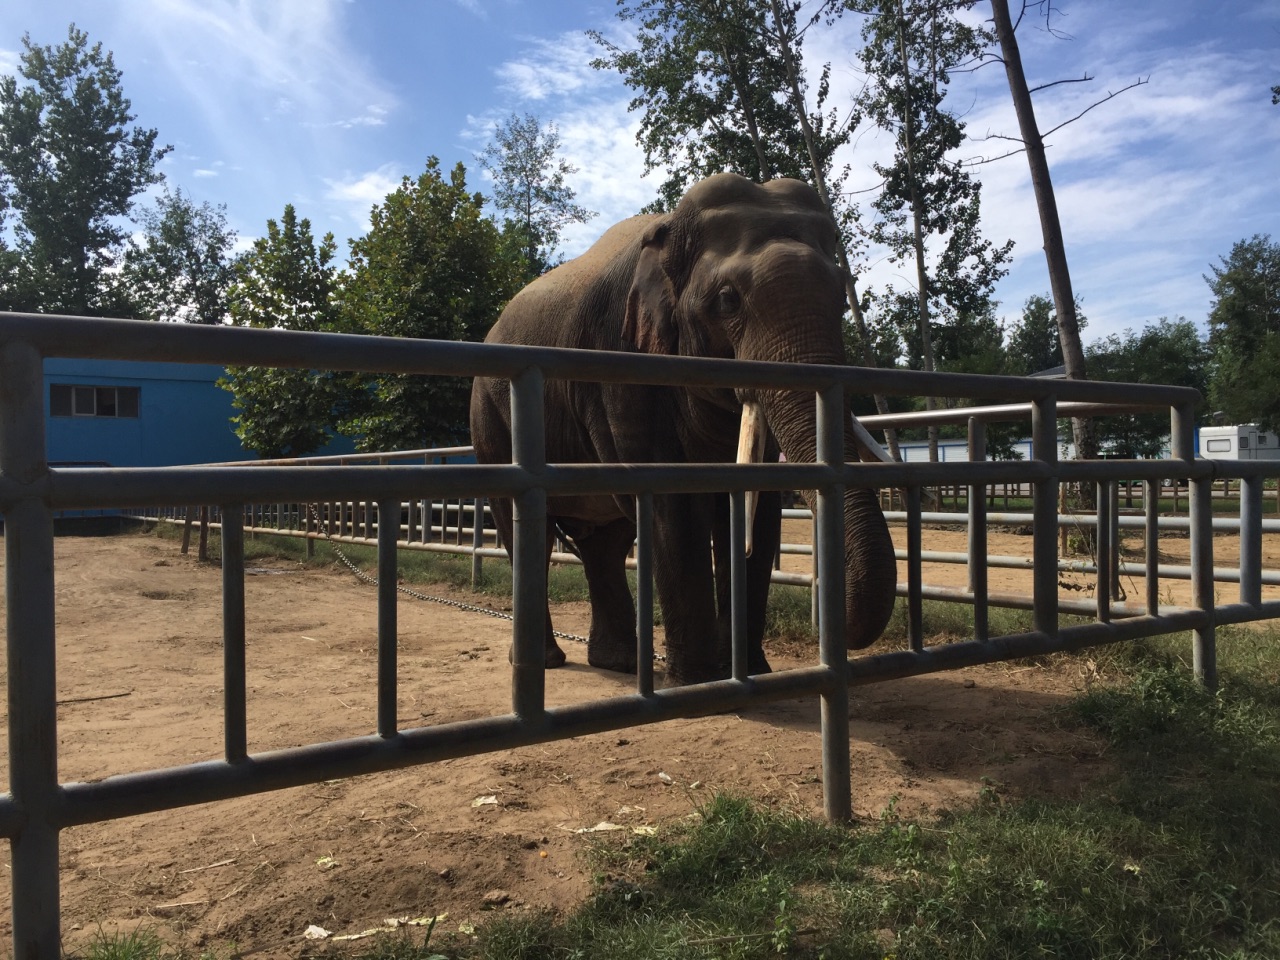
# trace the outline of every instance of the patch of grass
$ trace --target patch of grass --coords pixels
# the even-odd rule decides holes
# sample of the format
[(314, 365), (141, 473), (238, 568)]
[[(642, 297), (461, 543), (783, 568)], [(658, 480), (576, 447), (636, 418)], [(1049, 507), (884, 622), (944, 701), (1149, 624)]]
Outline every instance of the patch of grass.
[(844, 828), (761, 808), (737, 797), (716, 796), (692, 819), (667, 827), (657, 836), (598, 845), (592, 855), (597, 885), (591, 899), (562, 921), (545, 914), (495, 920), (466, 955), (493, 958), (547, 957), (680, 958), (715, 957), (914, 958), (1269, 958), (1280, 954), (1280, 679), (1280, 631), (1222, 630), (1219, 642), (1221, 683), (1217, 693), (1202, 690), (1178, 655), (1182, 638), (1118, 647), (1105, 663), (1106, 684), (1098, 684), (1064, 711), (1064, 722), (1091, 726), (1107, 739), (1115, 773), (1089, 786), (1080, 799), (1012, 798), (992, 783), (973, 807), (930, 819), (907, 818), (891, 803), (875, 821)]
[(117, 932), (109, 934), (100, 930), (96, 933), (84, 955), (85, 960), (159, 960), (163, 958), (175, 956), (154, 931), (141, 927), (127, 933)]
[[(335, 544), (322, 540), (315, 541), (313, 557), (307, 558), (305, 541), (300, 538), (259, 534), (245, 539), (245, 558), (248, 563), (281, 560), (323, 567), (343, 564), (338, 551), (369, 576), (376, 576), (376, 548), (358, 544)], [(472, 586), (471, 557), (412, 550), (399, 550), (397, 572), (400, 579), (411, 584), (445, 584), (453, 588), (470, 590)], [(816, 634), (810, 626), (809, 592), (802, 588), (775, 585), (770, 592), (766, 637), (816, 642)], [(548, 572), (548, 597), (553, 602), (585, 602), (590, 599), (586, 579), (581, 566), (552, 565)], [(511, 566), (506, 561), (487, 558), (483, 564), (478, 592), (489, 596), (509, 598), (512, 594)], [(212, 563), (221, 563), (221, 540), (217, 530), (210, 530), (207, 555)], [(180, 538), (181, 527), (160, 523), (146, 533), (176, 540)], [(635, 571), (628, 571), (628, 579), (634, 596), (636, 580)], [(655, 624), (662, 624), (660, 609), (655, 605)]]
[(132, 931), (107, 933), (99, 928), (83, 953), (67, 954), (85, 960), (221, 960), (222, 956), (231, 957), (239, 955), (234, 946), (229, 946), (225, 954), (215, 951), (195, 952), (182, 947), (175, 947), (165, 943), (153, 929), (140, 927)]
[[(246, 536), (244, 542), (245, 562), (283, 560), (319, 567), (343, 565), (339, 552), (369, 576), (376, 576), (376, 548), (360, 544), (336, 544), (323, 540), (315, 540), (313, 556), (307, 558), (305, 541), (296, 537), (260, 534), (255, 537)], [(412, 550), (399, 550), (397, 558), (398, 577), (409, 583), (441, 583), (460, 588), (471, 588), (471, 557)], [(488, 560), (483, 564), (480, 592), (509, 597), (511, 593), (510, 565), (503, 561)], [(210, 530), (208, 541), (208, 556), (211, 563), (221, 563), (221, 539), (217, 530)], [(162, 524), (147, 533), (178, 540), (182, 534), (179, 526)]]
[(765, 631), (766, 640), (817, 644), (817, 634), (812, 624), (812, 604), (808, 588), (778, 584), (773, 584), (770, 590), (766, 612)]
[[(931, 645), (973, 639), (973, 607), (964, 604), (925, 600), (922, 605), (924, 635)], [(989, 635), (993, 637), (1026, 632), (1032, 630), (1032, 617), (1030, 612), (996, 607), (989, 607)], [(907, 606), (905, 599), (899, 597), (881, 642), (893, 648), (906, 647), (908, 639)]]

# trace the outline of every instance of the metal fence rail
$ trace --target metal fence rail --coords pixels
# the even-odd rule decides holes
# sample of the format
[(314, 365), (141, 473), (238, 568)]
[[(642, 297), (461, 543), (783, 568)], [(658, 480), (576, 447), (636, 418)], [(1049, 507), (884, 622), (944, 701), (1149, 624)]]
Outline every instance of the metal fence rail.
[[(484, 500), (420, 499), (402, 502), (397, 543), (399, 549), (472, 557), (472, 587), (479, 587), (483, 559), (507, 559), (506, 551), (497, 544), (495, 529), (485, 525), (489, 512)], [(245, 533), (305, 539), (310, 557), (317, 539), (345, 545), (376, 546), (381, 521), (375, 504), (363, 500), (338, 503), (283, 503), (246, 505)], [(1112, 576), (1112, 596), (1117, 598), (1120, 575), (1145, 576), (1149, 567), (1120, 559), (1120, 530), (1147, 530), (1147, 516), (1120, 513), (1118, 483), (1099, 484), (1099, 494), (1110, 498), (1109, 555), (1103, 559)], [(393, 453), (234, 464), (225, 466), (338, 463), (448, 462), (447, 457), (472, 455), (472, 447), (450, 447)], [(190, 527), (195, 521), (193, 508), (150, 507), (126, 511), (131, 518)], [(964, 527), (974, 536), (972, 514), (922, 510), (919, 521), (926, 525)], [(987, 511), (984, 522), (989, 526), (1032, 526), (1033, 513)], [(771, 582), (813, 590), (817, 578), (811, 573), (774, 569)], [(975, 559), (969, 553), (922, 550), (922, 563), (972, 565)], [(1031, 556), (985, 554), (986, 568), (1032, 569)], [(1098, 574), (1100, 567), (1096, 559), (1058, 559), (1059, 573)], [(1059, 514), (1058, 529), (1098, 529), (1098, 515)], [(1187, 516), (1158, 516), (1155, 521), (1157, 532), (1188, 532), (1191, 521)], [(1191, 566), (1184, 564), (1158, 564), (1155, 574), (1161, 579), (1190, 580)], [(1239, 533), (1246, 528), (1238, 517), (1214, 516), (1213, 531)], [(1216, 583), (1239, 583), (1242, 575), (1238, 567), (1214, 566), (1213, 578)], [(780, 543), (779, 558), (784, 555), (814, 556), (812, 543)], [(551, 552), (551, 563), (580, 567), (582, 560), (566, 548)], [(991, 605), (1028, 609), (1029, 597), (988, 597)], [(813, 521), (813, 513), (804, 507), (783, 510), (783, 519)], [(1280, 570), (1262, 570), (1261, 584), (1280, 587)], [(1280, 519), (1261, 519), (1261, 533), (1280, 534)], [(220, 529), (217, 511), (201, 515), (202, 528)], [(907, 511), (884, 511), (890, 524), (908, 522)], [(1060, 613), (1079, 613), (1079, 604), (1060, 600)], [(909, 560), (909, 550), (895, 550), (897, 560)], [(898, 596), (907, 596), (907, 583), (898, 583)], [(628, 558), (628, 566), (635, 570), (637, 561)]]
[[(673, 718), (696, 716), (780, 698), (818, 696), (822, 705), (823, 784), (826, 813), (835, 819), (851, 816), (848, 697), (849, 685), (1176, 631), (1193, 631), (1196, 675), (1213, 684), (1215, 625), (1280, 616), (1280, 601), (1261, 600), (1261, 487), (1280, 465), (1197, 462), (1192, 448), (1195, 392), (1177, 388), (791, 365), (11, 314), (0, 314), (0, 508), (5, 520), (10, 792), (0, 798), (0, 834), (11, 840), (14, 956), (53, 958), (59, 949), (59, 833), (69, 826)], [(366, 736), (250, 755), (246, 750), (244, 504), (368, 500), (384, 516), (399, 515), (402, 502), (423, 498), (469, 499), (480, 495), (514, 498), (512, 705), (507, 715), (405, 729), (396, 713), (396, 521), (377, 530), (378, 592), (377, 706)], [(359, 466), (338, 464), (114, 469), (50, 467), (45, 458), (42, 360), (49, 357), (86, 357), (504, 378), (512, 381), (513, 463)], [(216, 505), (223, 521), (224, 758), (119, 774), (95, 782), (60, 783), (57, 754), (53, 514), (60, 509)], [(733, 677), (710, 684), (655, 690), (652, 662), (652, 497), (674, 491), (728, 491), (732, 496), (736, 561), (742, 561), (743, 491), (817, 489), (818, 663), (807, 667), (749, 678), (742, 630), (734, 630)], [(551, 378), (670, 385), (804, 390), (818, 398), (818, 462), (757, 465), (570, 465), (545, 463), (542, 385)], [(639, 666), (634, 694), (549, 708), (544, 699), (543, 638), (546, 581), (543, 553), (547, 495), (590, 492), (635, 496), (637, 504)], [(1094, 619), (1082, 625), (1059, 625), (1056, 493), (1060, 482), (1160, 481), (1165, 476), (1190, 482), (1192, 606), (1162, 609), (1150, 588), (1143, 613), (1119, 620), (1106, 591), (1099, 591)], [(1012, 636), (988, 637), (985, 551), (972, 552), (970, 588), (950, 596), (975, 605), (974, 639), (926, 650), (922, 641), (921, 488), (945, 483), (971, 486), (971, 508), (982, 521), (987, 483), (1019, 482), (1033, 485), (1033, 630)], [(1031, 402), (1034, 459), (1019, 463), (851, 464), (841, 462), (845, 391)], [(843, 647), (842, 492), (848, 486), (905, 488), (908, 507), (907, 607), (910, 650), (851, 659)], [(1171, 409), (1174, 461), (1058, 462), (1055, 422), (1073, 403), (1133, 405)], [(1240, 602), (1214, 607), (1210, 487), (1215, 475), (1239, 478), (1244, 489)], [(735, 587), (732, 607), (741, 613), (745, 599)]]

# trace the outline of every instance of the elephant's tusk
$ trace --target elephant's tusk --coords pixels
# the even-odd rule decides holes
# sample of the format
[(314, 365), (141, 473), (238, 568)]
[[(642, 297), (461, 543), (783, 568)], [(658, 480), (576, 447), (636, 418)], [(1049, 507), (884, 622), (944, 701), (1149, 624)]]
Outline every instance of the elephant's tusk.
[[(761, 405), (757, 403), (744, 403), (742, 413), (737, 456), (737, 463), (762, 463), (767, 434), (767, 426)], [(752, 555), (754, 518), (758, 499), (758, 491), (748, 490), (745, 494), (745, 553), (748, 558)]]

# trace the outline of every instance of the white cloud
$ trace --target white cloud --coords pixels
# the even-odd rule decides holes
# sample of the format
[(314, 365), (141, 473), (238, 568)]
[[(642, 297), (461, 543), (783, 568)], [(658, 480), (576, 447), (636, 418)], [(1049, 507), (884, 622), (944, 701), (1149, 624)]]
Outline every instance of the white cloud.
[(385, 164), (376, 169), (338, 179), (325, 179), (326, 190), (324, 198), (341, 208), (349, 220), (359, 225), (361, 231), (367, 231), (370, 226), (370, 214), (373, 208), (383, 202), (387, 195), (399, 188), (403, 179), (403, 170), (395, 164)]
[(205, 113), (207, 122), (229, 143), (242, 134), (241, 121), (247, 110), (261, 116), (269, 104), (269, 123), (278, 123), (282, 117), (307, 125), (341, 124), (346, 118), (383, 116), (396, 106), (396, 98), (377, 78), (373, 67), (346, 41), (341, 21), (344, 5), (330, 0), (282, 0), (268, 4), (245, 4), (230, 0), (155, 0), (150, 4), (126, 5), (120, 9), (135, 31), (150, 37), (158, 54), (164, 58), (186, 97)]
[[(1086, 337), (1103, 336), (1127, 327), (1138, 329), (1163, 316), (1183, 315), (1203, 325), (1210, 295), (1200, 275), (1235, 240), (1259, 230), (1275, 216), (1275, 196), (1261, 171), (1280, 168), (1280, 130), (1266, 112), (1272, 108), (1254, 88), (1266, 72), (1260, 58), (1208, 49), (1154, 50), (1131, 37), (1108, 40), (1107, 76), (1090, 85), (1078, 85), (1063, 95), (1042, 97), (1042, 127), (1074, 114), (1104, 92), (1140, 74), (1151, 81), (1112, 100), (1052, 136), (1049, 157), (1075, 286), (1092, 321)], [(999, 290), (1008, 316), (1014, 314), (1028, 294), (1047, 291), (1048, 280), (1025, 158), (1018, 156), (980, 169), (984, 185), (984, 231), (991, 238), (1011, 236), (1018, 241), (1015, 268)], [(972, 125), (980, 129), (1016, 130), (1011, 111), (994, 99), (993, 107)]]
[(489, 15), (480, 0), (453, 0), (455, 5), (467, 12), (472, 14), (485, 21), (489, 20)]
[(565, 33), (554, 39), (537, 38), (530, 40), (528, 53), (518, 59), (502, 64), (497, 70), (501, 91), (523, 100), (545, 101), (549, 98), (578, 93), (602, 86), (602, 74), (590, 66), (591, 59), (601, 54), (600, 47), (581, 30)]
[(318, 123), (308, 124), (311, 126), (336, 128), (346, 130), (356, 128), (381, 127), (386, 125), (388, 111), (383, 107), (376, 105), (370, 105), (363, 113), (357, 116)]
[(562, 249), (568, 257), (582, 252), (611, 225), (636, 213), (656, 197), (658, 178), (656, 174), (647, 178), (643, 177), (643, 156), (635, 141), (639, 119), (626, 113), (626, 102), (616, 102), (608, 106), (598, 105), (561, 115), (558, 120), (564, 157), (579, 170), (572, 179), (579, 204), (599, 214), (588, 223), (570, 225), (562, 235)]
[(198, 178), (211, 178), (219, 176), (219, 172), (217, 170), (205, 168), (197, 168), (192, 171), (192, 175)]
[(592, 69), (588, 62), (602, 51), (583, 31), (566, 32), (553, 39), (532, 38), (520, 56), (496, 67), (500, 89), (509, 99), (480, 116), (468, 116), (460, 137), (477, 154), (492, 138), (495, 125), (515, 112), (533, 111), (544, 125), (555, 124), (560, 138), (560, 156), (578, 170), (568, 181), (576, 193), (576, 202), (597, 215), (586, 223), (566, 226), (561, 239), (561, 253), (572, 258), (588, 248), (609, 226), (636, 213), (655, 198), (659, 175), (644, 177), (643, 153), (635, 141), (640, 117), (628, 113), (629, 94), (616, 73)]

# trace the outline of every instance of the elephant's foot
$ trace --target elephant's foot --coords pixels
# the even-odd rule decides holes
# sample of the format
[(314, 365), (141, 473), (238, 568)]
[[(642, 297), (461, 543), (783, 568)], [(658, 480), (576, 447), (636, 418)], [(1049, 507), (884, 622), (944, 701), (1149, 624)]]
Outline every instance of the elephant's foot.
[[(554, 669), (564, 666), (567, 661), (566, 655), (556, 644), (552, 643), (545, 648), (544, 655), (544, 667), (547, 669)], [(513, 647), (509, 647), (508, 661), (513, 663)]]
[(631, 674), (635, 674), (637, 670), (637, 651), (634, 637), (628, 642), (609, 641), (592, 637), (588, 643), (588, 664), (595, 668)]
[[(772, 673), (772, 669), (762, 650), (757, 650), (748, 654), (748, 675), (759, 675)], [(718, 663), (719, 669), (715, 679), (723, 679), (732, 676), (732, 661), (727, 655)]]
[(690, 685), (724, 679), (729, 675), (727, 668), (717, 664), (705, 662), (694, 663), (673, 659), (669, 655), (665, 679), (665, 686), (672, 687)]
[[(732, 676), (732, 664), (727, 661), (715, 664), (703, 663), (692, 663), (669, 660), (666, 675), (666, 686), (680, 686), (726, 679)], [(763, 652), (753, 652), (748, 659), (748, 675), (759, 675), (771, 673), (772, 669)]]

